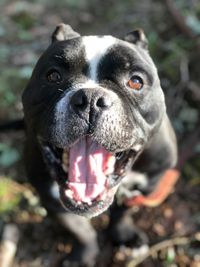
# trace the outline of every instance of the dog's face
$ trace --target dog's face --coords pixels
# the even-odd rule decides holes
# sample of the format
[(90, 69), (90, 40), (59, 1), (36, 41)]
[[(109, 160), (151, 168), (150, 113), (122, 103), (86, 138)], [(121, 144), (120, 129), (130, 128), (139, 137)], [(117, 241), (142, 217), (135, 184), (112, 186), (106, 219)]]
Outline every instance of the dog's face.
[(156, 69), (148, 53), (146, 39), (141, 31), (135, 31), (129, 34), (122, 40), (109, 36), (81, 36), (75, 32), (68, 26), (63, 24), (58, 26), (53, 35), (53, 41), (51, 45), (40, 58), (34, 70), (30, 81), (23, 95), (23, 102), (26, 122), (29, 134), (38, 139), (44, 159), (51, 173), (58, 181), (61, 200), (64, 207), (72, 212), (89, 217), (95, 216), (108, 208), (112, 201), (121, 179), (125, 176), (127, 170), (145, 147), (154, 133), (159, 128), (165, 109), (164, 99)]

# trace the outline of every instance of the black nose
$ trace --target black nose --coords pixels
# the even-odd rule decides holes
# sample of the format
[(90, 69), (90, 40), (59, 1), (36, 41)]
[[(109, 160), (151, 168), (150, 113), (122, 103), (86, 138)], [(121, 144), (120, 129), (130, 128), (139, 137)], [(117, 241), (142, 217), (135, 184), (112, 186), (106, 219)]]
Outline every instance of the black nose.
[(92, 110), (98, 112), (105, 110), (112, 106), (112, 101), (110, 96), (104, 92), (102, 94), (95, 90), (93, 92), (92, 89), (88, 90), (80, 89), (76, 92), (75, 92), (71, 99), (70, 103), (74, 111), (79, 113), (81, 112), (82, 113), (86, 111), (89, 112)]
[(86, 109), (89, 103), (88, 104), (88, 99), (84, 91), (82, 90), (80, 90), (75, 93), (74, 94), (71, 99), (70, 103), (74, 110), (77, 111), (79, 110), (82, 111)]

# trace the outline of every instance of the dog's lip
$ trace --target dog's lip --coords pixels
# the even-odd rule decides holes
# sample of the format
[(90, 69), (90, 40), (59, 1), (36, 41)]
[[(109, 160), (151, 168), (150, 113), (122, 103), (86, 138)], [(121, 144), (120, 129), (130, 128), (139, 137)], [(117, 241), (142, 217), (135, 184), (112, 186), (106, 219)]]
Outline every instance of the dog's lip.
[(66, 197), (65, 190), (65, 188), (61, 187), (60, 186), (61, 203), (65, 209), (66, 209), (79, 215), (83, 215), (90, 218), (96, 216), (104, 211), (109, 207), (112, 202), (116, 191), (117, 191), (118, 185), (116, 185), (116, 186), (104, 192), (105, 197), (102, 199), (99, 197), (91, 202), (90, 204), (83, 202), (79, 203), (77, 202), (73, 199)]

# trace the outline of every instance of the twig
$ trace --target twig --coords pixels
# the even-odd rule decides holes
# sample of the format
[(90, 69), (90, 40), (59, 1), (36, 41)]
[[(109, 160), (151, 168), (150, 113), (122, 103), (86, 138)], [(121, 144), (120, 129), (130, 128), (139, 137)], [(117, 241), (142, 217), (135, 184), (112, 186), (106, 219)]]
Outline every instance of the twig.
[(189, 65), (188, 59), (187, 57), (183, 57), (181, 60), (180, 65), (180, 69), (181, 83), (184, 84), (189, 82), (190, 80)]
[(176, 237), (172, 239), (166, 240), (163, 241), (154, 245), (149, 249), (148, 253), (143, 256), (139, 257), (141, 258), (131, 260), (127, 265), (126, 267), (134, 267), (138, 266), (138, 264), (142, 263), (144, 260), (151, 256), (153, 257), (156, 253), (164, 249), (174, 246), (181, 246), (186, 245), (190, 243), (195, 240), (199, 241), (198, 234), (199, 233), (197, 233), (190, 237)]
[(1, 244), (0, 257), (0, 267), (11, 267), (14, 259), (17, 248), (17, 244), (19, 239), (19, 231), (16, 225), (12, 224), (6, 224), (4, 228)]

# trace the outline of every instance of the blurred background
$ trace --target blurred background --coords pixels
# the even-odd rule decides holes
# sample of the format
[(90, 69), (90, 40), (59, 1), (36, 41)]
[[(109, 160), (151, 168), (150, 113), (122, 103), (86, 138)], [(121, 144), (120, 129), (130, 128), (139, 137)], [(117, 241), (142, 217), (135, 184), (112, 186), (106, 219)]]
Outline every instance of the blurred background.
[[(49, 44), (51, 35), (56, 25), (61, 22), (69, 24), (82, 35), (109, 34), (116, 36), (122, 36), (136, 28), (143, 28), (148, 38), (150, 53), (157, 66), (162, 85), (166, 98), (168, 112), (176, 131), (179, 144), (179, 160), (181, 168), (181, 177), (176, 186), (175, 190), (161, 206), (152, 209), (146, 208), (135, 209), (134, 221), (149, 235), (151, 247), (149, 257), (132, 261), (130, 266), (127, 262), (131, 254), (131, 248), (123, 248), (113, 247), (109, 240), (102, 242), (102, 256), (97, 265), (104, 267), (137, 266), (200, 267), (200, 261), (200, 95), (200, 0), (142, 0), (138, 1), (130, 0), (123, 1), (119, 0), (63, 0), (55, 1), (44, 0), (22, 1), (0, 0), (0, 122), (23, 117), (21, 95), (39, 56)], [(46, 215), (46, 211), (40, 204), (37, 194), (28, 183), (23, 164), (23, 151), (25, 136), (23, 130), (6, 133), (0, 132), (0, 234), (1, 246), (0, 259), (5, 256), (4, 244), (8, 234), (12, 233), (14, 248), (9, 257), (13, 262), (11, 266), (18, 267), (59, 267), (60, 259), (73, 248), (73, 238), (63, 233)], [(105, 213), (92, 221), (103, 241), (104, 232), (109, 221), (109, 213)]]

